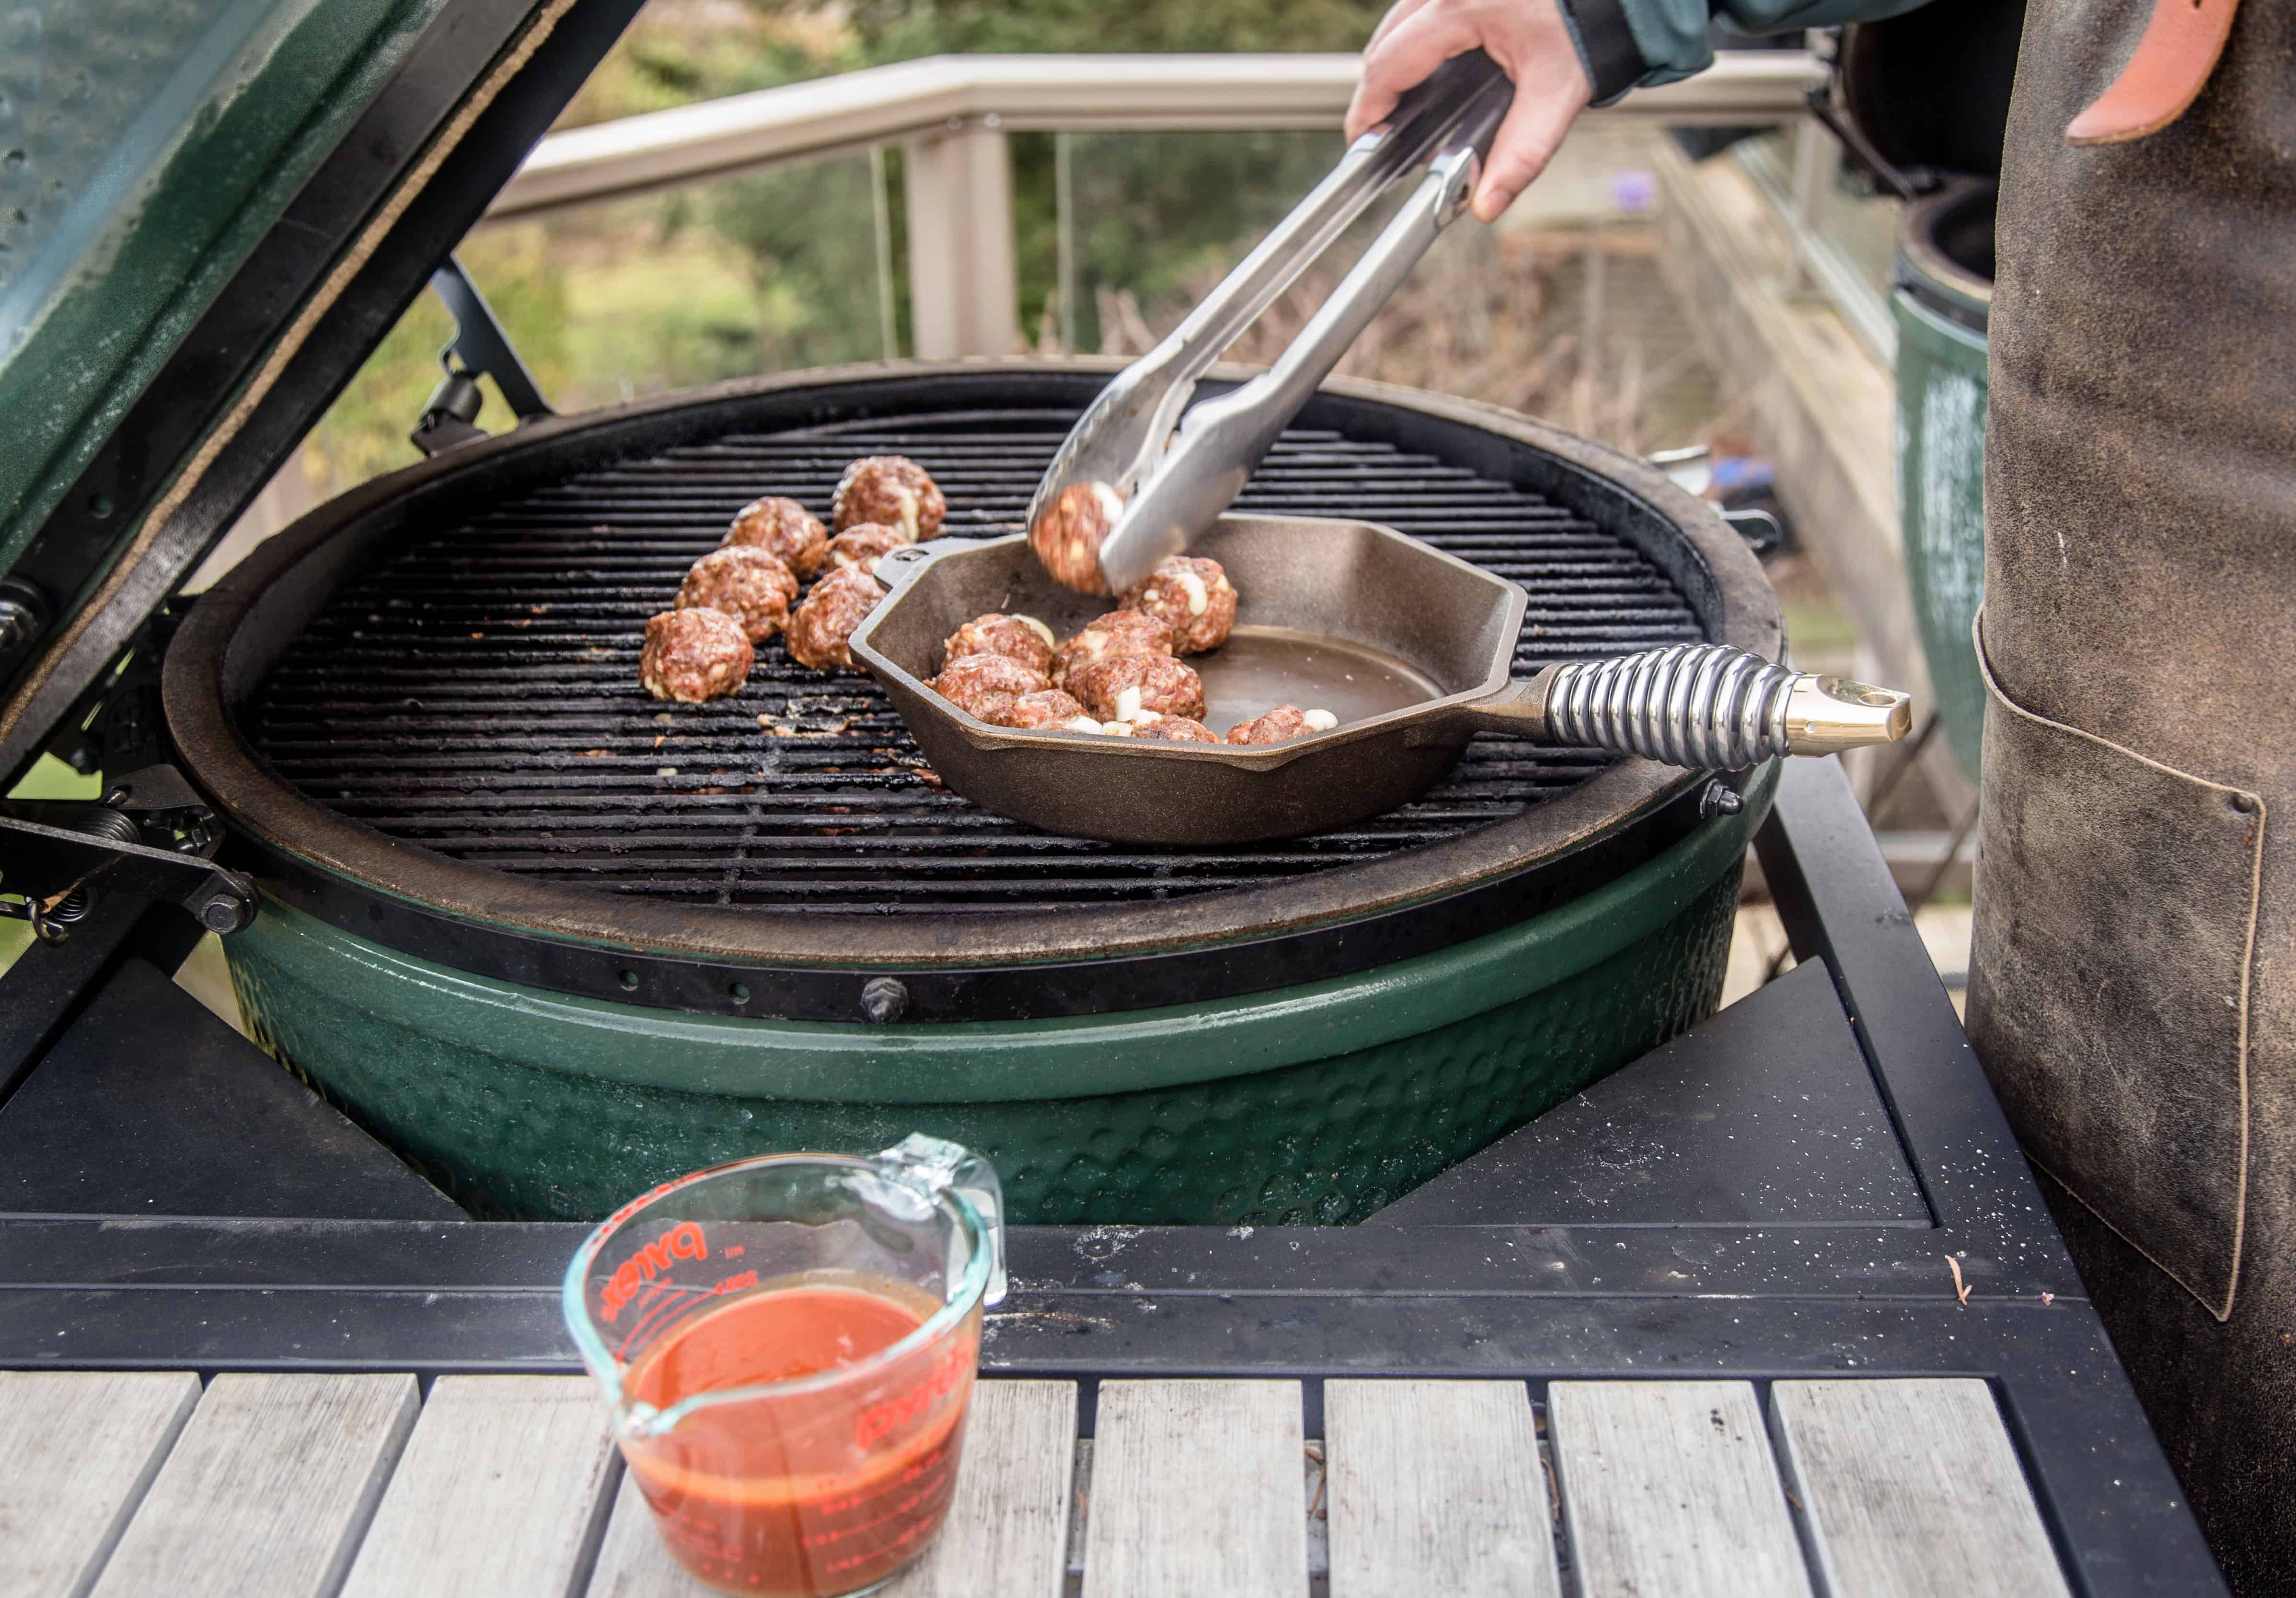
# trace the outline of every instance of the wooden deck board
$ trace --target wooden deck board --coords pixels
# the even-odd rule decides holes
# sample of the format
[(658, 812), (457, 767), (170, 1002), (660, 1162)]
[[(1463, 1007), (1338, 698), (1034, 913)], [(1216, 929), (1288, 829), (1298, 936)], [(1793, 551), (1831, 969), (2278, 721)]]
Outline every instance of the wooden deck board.
[(1324, 1441), (1329, 1473), (1330, 1587), (1332, 1598), (1381, 1598), (1398, 1593), (1461, 1592), (1505, 1598), (1559, 1598), (1549, 1506), (1527, 1389), (1519, 1381), (1334, 1380), (1324, 1384)]
[[(1300, 1383), (1261, 1380), (1110, 1381), (1100, 1389), (1097, 1437), (1078, 1440), (1078, 1387), (1068, 1381), (988, 1380), (977, 1389), (956, 1494), (936, 1544), (888, 1588), (890, 1598), (1054, 1598), (1080, 1586), (1085, 1598), (1300, 1598), (1328, 1564), (1330, 1598), (1448, 1590), (1516, 1597), (1808, 1598), (1816, 1591), (1893, 1598), (2069, 1598), (2069, 1586), (1988, 1386), (1972, 1379), (1780, 1381), (1771, 1388), (1769, 1429), (1746, 1381), (1554, 1381), (1547, 1396), (1554, 1474), (1545, 1471), (1527, 1388), (1519, 1381), (1333, 1378), (1324, 1386), (1324, 1440), (1305, 1443)], [(448, 1376), (422, 1405), (412, 1375), (224, 1374), (203, 1392), (188, 1373), (0, 1373), (0, 1592), (10, 1598), (408, 1597), (452, 1588), (501, 1598), (704, 1598), (707, 1590), (675, 1564), (615, 1451), (603, 1405), (582, 1377)], [(1559, 1484), (1569, 1578), (1558, 1570), (1551, 1484)]]
[(1083, 1587), (1085, 1598), (1300, 1598), (1308, 1588), (1300, 1385), (1291, 1381), (1109, 1381), (1100, 1389)]
[(429, 1598), (443, 1587), (498, 1598), (573, 1598), (594, 1555), (619, 1463), (605, 1405), (587, 1377), (463, 1375), (438, 1380), (343, 1590), (344, 1598)]
[(1829, 1591), (1880, 1598), (2063, 1598), (2069, 1591), (1988, 1384), (1977, 1379), (1780, 1381), (1771, 1390), (1782, 1460), (1806, 1510), (1814, 1550)]
[(94, 1590), (95, 1598), (313, 1598), (335, 1593), (414, 1422), (420, 1404), (415, 1380), (409, 1375), (225, 1374), (212, 1381), (136, 1511)]
[(1557, 1381), (1549, 1387), (1548, 1416), (1574, 1569), (1581, 1598), (1620, 1598), (1660, 1594), (1675, 1598), (1808, 1598), (1811, 1589), (1753, 1389), (1743, 1381)]
[(996, 1380), (976, 1385), (956, 1490), (943, 1528), (922, 1559), (887, 1588), (889, 1598), (1059, 1598), (1064, 1586), (1070, 1489), (1078, 1418), (1078, 1390), (1072, 1382)]
[(624, 1470), (586, 1598), (707, 1598), (711, 1591), (681, 1567), (665, 1545), (633, 1474)]
[(0, 1373), (0, 1592), (14, 1598), (61, 1598), (86, 1591), (110, 1554), (201, 1395), (200, 1381), (192, 1373)]

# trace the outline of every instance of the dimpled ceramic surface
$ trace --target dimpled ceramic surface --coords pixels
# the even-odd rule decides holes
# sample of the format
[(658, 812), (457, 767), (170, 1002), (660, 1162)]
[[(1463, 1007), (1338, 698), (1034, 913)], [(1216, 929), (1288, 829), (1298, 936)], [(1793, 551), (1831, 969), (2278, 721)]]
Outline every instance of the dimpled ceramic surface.
[(562, 997), (447, 971), (275, 906), (226, 945), (243, 1013), (264, 1045), (475, 1214), (506, 1218), (591, 1219), (670, 1176), (747, 1154), (799, 1149), (871, 1151), (916, 1130), (957, 1139), (993, 1159), (1016, 1222), (1269, 1224), (1356, 1220), (1710, 1013), (1719, 998), (1746, 840), (1767, 801), (1767, 779), (1741, 816), (1718, 819), (1601, 889), (1488, 937), (1355, 976), (1201, 1005), (1059, 1021), (879, 1028), (742, 1020)]
[[(918, 1130), (956, 1140), (992, 1159), (1015, 1223), (1314, 1224), (1358, 1219), (1710, 1013), (1720, 998), (1740, 874), (1736, 866), (1650, 935), (1573, 977), (1488, 1011), (1382, 1045), (1267, 1071), (1129, 1093), (978, 1103), (837, 1103), (703, 1094), (578, 1077), (382, 1027), (325, 989), (297, 982), (259, 958), (233, 961), (234, 987), (264, 1043), (472, 1213), (489, 1218), (594, 1220), (639, 1192), (689, 1170), (749, 1155), (801, 1148), (868, 1152)], [(1076, 1045), (1081, 1078), (1091, 1045)]]

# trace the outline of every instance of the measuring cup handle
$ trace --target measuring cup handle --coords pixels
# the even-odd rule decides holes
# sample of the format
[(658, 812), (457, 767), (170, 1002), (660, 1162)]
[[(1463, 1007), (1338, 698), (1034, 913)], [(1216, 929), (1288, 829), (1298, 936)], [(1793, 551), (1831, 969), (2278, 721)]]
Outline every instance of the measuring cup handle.
[(930, 1189), (952, 1191), (964, 1198), (981, 1218), (990, 1253), (988, 1282), (981, 1301), (991, 1307), (1002, 1301), (1007, 1291), (1006, 1252), (1001, 1183), (992, 1165), (984, 1157), (949, 1140), (913, 1133), (901, 1143), (882, 1151), (873, 1158), (922, 1181)]

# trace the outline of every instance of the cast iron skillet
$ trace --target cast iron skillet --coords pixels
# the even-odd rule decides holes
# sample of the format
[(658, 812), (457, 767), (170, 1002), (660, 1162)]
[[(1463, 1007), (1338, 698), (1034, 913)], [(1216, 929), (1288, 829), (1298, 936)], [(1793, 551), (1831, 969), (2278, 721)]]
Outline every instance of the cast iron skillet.
[(984, 611), (1028, 613), (1066, 638), (1111, 604), (1062, 587), (1042, 571), (1021, 535), (982, 541), (946, 538), (891, 552), (876, 570), (890, 592), (851, 636), (850, 651), (887, 692), (932, 766), (951, 790), (995, 812), (1057, 833), (1134, 843), (1203, 845), (1287, 838), (1347, 825), (1404, 804), (1439, 782), (1479, 730), (1639, 753), (1693, 768), (1737, 768), (1788, 750), (1787, 703), (1808, 682), (1872, 720), (1878, 693), (1890, 701), (1863, 743), (1903, 734), (1904, 696), (1793, 673), (1723, 645), (1679, 646), (1595, 667), (1551, 667), (1525, 681), (1510, 676), (1527, 600), (1518, 586), (1390, 529), (1364, 521), (1226, 515), (1190, 551), (1221, 561), (1240, 595), (1236, 634), (1220, 651), (1189, 658), (1204, 679), (1209, 725), (1220, 731), (1283, 702), (1336, 714), (1335, 730), (1274, 745), (1236, 748), (990, 726), (928, 689), (949, 633)]

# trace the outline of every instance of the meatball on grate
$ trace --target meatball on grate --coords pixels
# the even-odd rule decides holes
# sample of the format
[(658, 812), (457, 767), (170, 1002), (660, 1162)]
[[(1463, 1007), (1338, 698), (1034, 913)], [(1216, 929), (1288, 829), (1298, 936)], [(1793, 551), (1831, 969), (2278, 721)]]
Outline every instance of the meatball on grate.
[(1144, 582), (1126, 593), (1122, 608), (1158, 617), (1173, 629), (1176, 652), (1184, 656), (1217, 649), (1227, 640), (1236, 619), (1238, 594), (1219, 562), (1204, 557), (1176, 556), (1162, 561)]
[(1072, 670), (1066, 687), (1091, 712), (1114, 721), (1133, 722), (1147, 712), (1200, 720), (1207, 713), (1201, 680), (1194, 669), (1169, 655), (1124, 655), (1106, 658)]
[(1135, 611), (1109, 612), (1090, 623), (1055, 651), (1052, 669), (1052, 683), (1066, 688), (1070, 674), (1095, 661), (1126, 654), (1172, 655), (1171, 628), (1157, 619)]
[(1333, 729), (1338, 724), (1335, 715), (1324, 709), (1303, 709), (1286, 703), (1254, 719), (1237, 724), (1229, 729), (1226, 740), (1231, 745), (1263, 745), (1273, 744)]
[(799, 593), (799, 582), (782, 560), (757, 546), (737, 545), (717, 550), (697, 560), (680, 586), (675, 603), (678, 610), (706, 608), (723, 611), (739, 621), (752, 644), (768, 639), (785, 627)]
[(817, 582), (791, 615), (786, 632), (790, 654), (800, 663), (818, 670), (857, 670), (849, 648), (849, 636), (882, 598), (884, 591), (873, 578), (857, 570), (848, 569), (832, 571)]
[(1053, 633), (1044, 623), (1028, 616), (990, 611), (965, 623), (945, 641), (943, 658), (945, 661), (975, 654), (1001, 655), (1020, 661), (1049, 678), (1054, 655)]
[(996, 654), (975, 654), (950, 660), (927, 685), (957, 707), (984, 719), (988, 710), (1021, 696), (1044, 690), (1048, 686), (1044, 674), (1019, 661)]
[(873, 577), (882, 556), (913, 542), (897, 528), (865, 522), (841, 532), (828, 544), (827, 559), (830, 568), (839, 570), (855, 569)]
[(1122, 513), (1125, 499), (1108, 483), (1073, 484), (1063, 489), (1029, 532), (1029, 545), (1046, 571), (1063, 586), (1085, 594), (1106, 594), (1109, 591), (1099, 567), (1098, 549)]
[(754, 660), (754, 650), (740, 622), (715, 608), (666, 611), (648, 619), (639, 668), (640, 684), (656, 699), (694, 703), (733, 692), (744, 682)]
[(946, 499), (930, 475), (917, 463), (902, 455), (883, 455), (857, 459), (847, 467), (833, 492), (832, 525), (840, 533), (863, 524), (879, 524), (898, 529), (913, 542), (934, 537), (940, 530), (947, 512)]
[(820, 570), (826, 556), (826, 534), (822, 522), (796, 500), (778, 496), (758, 498), (737, 513), (721, 542), (721, 547), (746, 546), (758, 548), (780, 559), (800, 580), (809, 579)]

